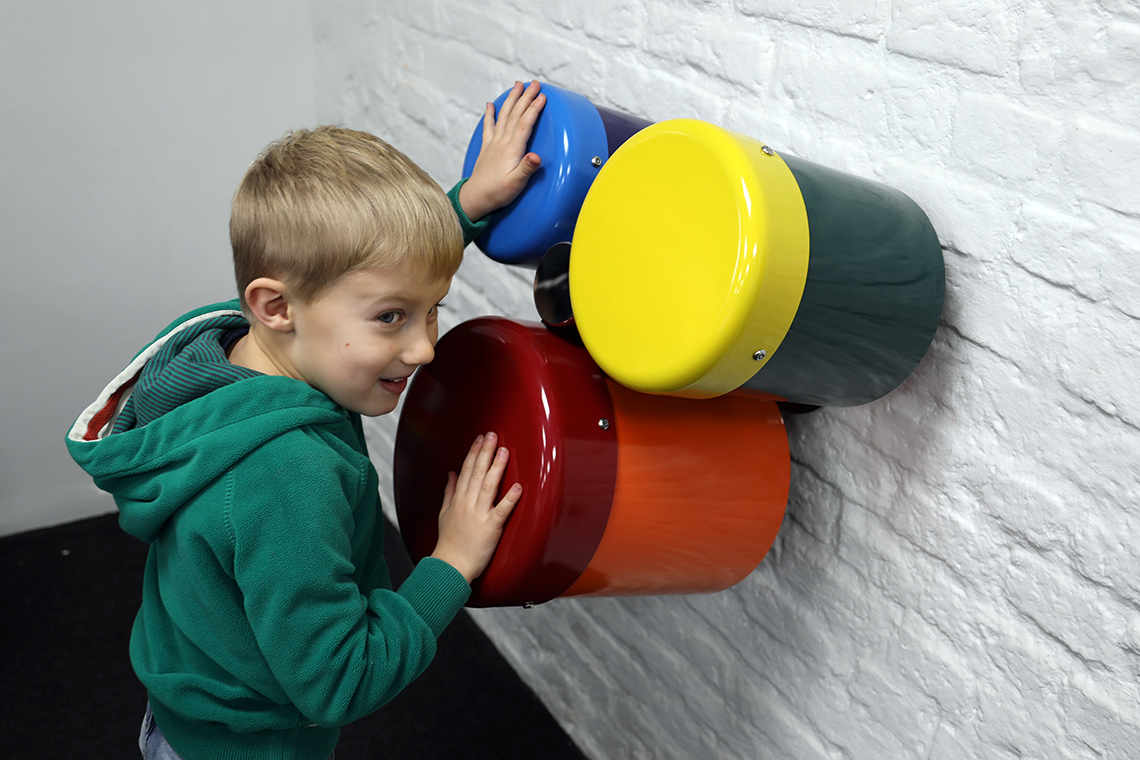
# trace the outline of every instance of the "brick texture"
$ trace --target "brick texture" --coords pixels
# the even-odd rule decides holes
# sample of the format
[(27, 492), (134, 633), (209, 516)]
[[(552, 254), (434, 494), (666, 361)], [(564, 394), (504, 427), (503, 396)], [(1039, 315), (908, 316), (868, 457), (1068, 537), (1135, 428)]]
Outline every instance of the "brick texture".
[[(863, 407), (825, 410), (788, 421), (794, 468), (788, 513), (775, 547), (759, 568), (738, 586), (716, 595), (555, 602), (530, 610), (483, 610), (476, 618), (584, 750), (596, 760), (728, 758), (860, 759), (867, 758), (1124, 758), (1140, 756), (1140, 369), (1140, 52), (1140, 14), (1132, 0), (947, 0), (943, 2), (719, 0), (354, 1), (316, 4), (319, 118), (372, 130), (400, 146), (446, 186), (458, 179), (467, 142), (485, 103), (518, 79), (541, 78), (643, 118), (698, 117), (747, 134), (808, 160), (898, 187), (927, 210), (944, 245), (948, 288), (943, 322), (926, 358), (912, 377), (885, 398)], [(449, 299), (443, 327), (488, 312), (534, 320), (529, 271), (499, 266), (471, 248)], [(369, 423), (378, 465), (386, 473), (395, 418)]]

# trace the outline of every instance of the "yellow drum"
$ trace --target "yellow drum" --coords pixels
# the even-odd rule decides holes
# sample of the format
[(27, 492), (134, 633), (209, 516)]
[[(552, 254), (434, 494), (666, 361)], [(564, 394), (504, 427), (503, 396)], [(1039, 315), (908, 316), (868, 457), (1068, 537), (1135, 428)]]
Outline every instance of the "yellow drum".
[(569, 290), (574, 322), (590, 355), (611, 378), (637, 391), (701, 398), (746, 388), (776, 399), (815, 405), (848, 405), (868, 402), (890, 391), (912, 371), (926, 351), (939, 320), (944, 292), (941, 247), (926, 216), (909, 198), (895, 190), (777, 153), (760, 142), (701, 121), (681, 119), (656, 123), (633, 136), (612, 155), (595, 180), (583, 204), (574, 233), (569, 266)]

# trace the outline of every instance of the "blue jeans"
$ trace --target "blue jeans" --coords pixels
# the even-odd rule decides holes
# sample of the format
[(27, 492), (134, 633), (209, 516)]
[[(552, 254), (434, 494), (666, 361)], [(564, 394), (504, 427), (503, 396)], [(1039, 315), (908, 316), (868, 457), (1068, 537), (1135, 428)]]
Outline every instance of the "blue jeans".
[[(183, 760), (180, 756), (176, 753), (166, 740), (154, 717), (149, 702), (140, 731), (139, 742), (139, 748), (144, 760)], [(335, 760), (335, 753), (328, 760)]]
[(157, 724), (150, 706), (148, 703), (141, 729), (139, 739), (139, 747), (144, 760), (182, 760), (178, 754), (171, 748)]

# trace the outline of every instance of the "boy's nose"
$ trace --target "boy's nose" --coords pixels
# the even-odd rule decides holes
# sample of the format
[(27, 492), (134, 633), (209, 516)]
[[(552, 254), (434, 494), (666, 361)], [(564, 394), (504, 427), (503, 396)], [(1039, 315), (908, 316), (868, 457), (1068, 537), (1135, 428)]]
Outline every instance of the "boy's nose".
[(417, 331), (416, 335), (412, 336), (406, 346), (402, 359), (404, 363), (414, 366), (430, 363), (434, 357), (434, 342), (425, 331)]

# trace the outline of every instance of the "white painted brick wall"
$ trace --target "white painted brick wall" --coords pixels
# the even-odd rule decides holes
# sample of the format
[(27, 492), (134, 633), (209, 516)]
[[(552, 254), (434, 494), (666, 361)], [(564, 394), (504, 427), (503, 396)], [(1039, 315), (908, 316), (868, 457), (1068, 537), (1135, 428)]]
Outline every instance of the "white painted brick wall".
[[(711, 596), (555, 602), (533, 610), (485, 610), (476, 618), (585, 751), (595, 758), (930, 758), (1127, 758), (1140, 756), (1140, 347), (1140, 9), (1133, 0), (592, 0), (387, 0), (316, 3), (321, 118), (369, 129), (395, 142), (447, 186), (458, 178), (464, 151), (483, 104), (519, 78), (539, 77), (644, 118), (700, 117), (768, 142), (799, 157), (898, 187), (926, 208), (945, 246), (948, 292), (943, 324), (925, 361), (902, 387), (877, 403), (790, 420), (794, 480), (787, 518), (772, 553), (743, 584)], [(445, 326), (487, 312), (534, 319), (528, 273), (494, 264), (472, 249), (455, 285)], [(381, 471), (385, 471), (394, 418), (371, 425)]]

